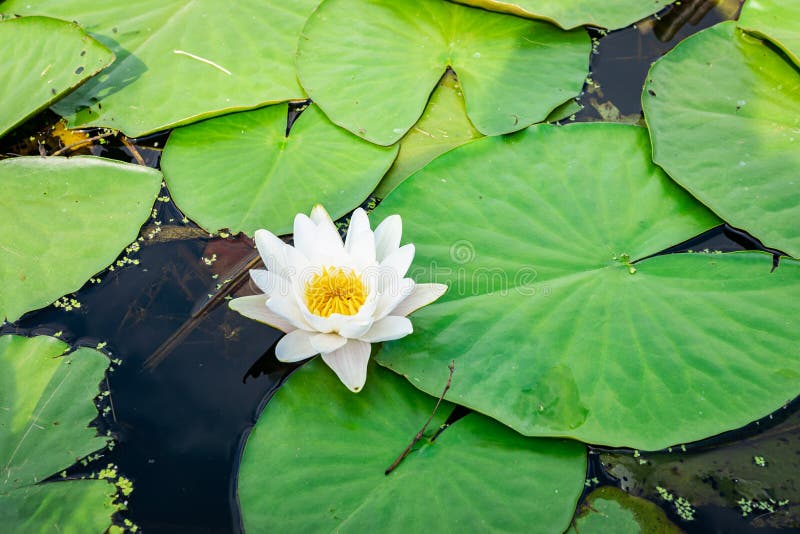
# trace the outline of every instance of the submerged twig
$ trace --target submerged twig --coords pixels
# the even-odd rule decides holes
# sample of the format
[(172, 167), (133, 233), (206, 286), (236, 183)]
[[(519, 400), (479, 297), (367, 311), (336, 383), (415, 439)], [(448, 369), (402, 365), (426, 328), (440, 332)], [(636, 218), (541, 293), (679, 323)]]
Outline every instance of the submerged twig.
[(118, 134), (117, 130), (116, 131), (108, 132), (84, 139), (75, 143), (66, 146), (52, 153), (51, 156), (58, 156), (72, 149), (82, 145), (89, 144), (95, 141), (108, 137), (114, 136)]
[(451, 385), (452, 377), (454, 372), (455, 364), (454, 360), (448, 365), (449, 375), (445, 386), (430, 416), (423, 426), (404, 450), (390, 466), (385, 471), (385, 475), (390, 474), (405, 458), (410, 452), (414, 445), (423, 438), (424, 433), (436, 414), (445, 396)]
[(122, 143), (124, 144), (131, 154), (135, 159), (140, 166), (146, 166), (146, 163), (136, 147), (133, 143), (131, 143), (127, 136), (122, 136), (121, 139)]
[(144, 368), (150, 370), (157, 366), (179, 344), (194, 330), (204, 316), (215, 307), (229, 294), (235, 291), (248, 280), (250, 269), (256, 267), (261, 260), (258, 251), (254, 251), (245, 258), (235, 270), (230, 282), (225, 291), (219, 291), (190, 316), (191, 317), (163, 343), (162, 343), (144, 363)]

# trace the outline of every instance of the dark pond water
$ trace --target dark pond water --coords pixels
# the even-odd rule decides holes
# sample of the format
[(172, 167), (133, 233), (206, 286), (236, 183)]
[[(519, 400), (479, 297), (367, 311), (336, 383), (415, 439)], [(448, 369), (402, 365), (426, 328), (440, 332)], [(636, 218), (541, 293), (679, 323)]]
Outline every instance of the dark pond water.
[[(86, 470), (116, 463), (136, 487), (124, 515), (148, 532), (234, 532), (240, 530), (235, 495), (235, 475), (244, 438), (261, 408), (295, 366), (278, 363), (272, 349), (280, 333), (228, 311), (225, 296), (251, 291), (243, 274), (257, 259), (250, 241), (236, 237), (210, 236), (188, 222), (170, 201), (156, 203), (157, 215), (143, 228), (139, 264), (102, 273), (100, 284), (88, 284), (75, 295), (82, 308), (69, 312), (51, 307), (28, 314), (14, 324), (0, 328), (0, 333), (51, 334), (61, 330), (63, 339), (76, 345), (96, 346), (100, 341), (122, 364), (108, 376), (112, 411), (97, 421), (99, 428), (112, 430), (119, 444)], [(770, 532), (776, 527), (800, 527), (800, 487), (794, 480), (800, 471), (800, 403), (796, 402), (769, 417), (739, 430), (679, 449), (635, 457), (633, 451), (591, 450), (588, 479), (619, 487), (657, 502), (680, 527), (689, 532)], [(641, 117), (640, 91), (650, 64), (688, 35), (737, 14), (739, 1), (685, 0), (679, 6), (655, 19), (598, 38), (597, 54), (592, 56), (592, 78), (599, 88), (588, 85), (581, 99), (584, 107), (575, 120), (619, 119), (634, 122)], [(136, 140), (133, 150), (114, 138), (82, 148), (82, 152), (157, 166), (166, 134)], [(0, 145), (0, 153), (51, 153), (59, 147), (53, 137), (37, 136), (36, 129), (55, 120), (46, 112)], [(721, 227), (664, 252), (692, 249), (735, 250), (761, 248), (755, 240), (733, 228)], [(658, 498), (658, 484), (688, 499), (697, 508), (692, 521), (681, 520), (673, 505)], [(743, 518), (737, 487), (760, 490), (761, 501), (749, 503), (756, 509)], [(757, 507), (770, 499), (790, 501), (771, 512)], [(764, 468), (754, 464), (756, 455), (768, 458)]]

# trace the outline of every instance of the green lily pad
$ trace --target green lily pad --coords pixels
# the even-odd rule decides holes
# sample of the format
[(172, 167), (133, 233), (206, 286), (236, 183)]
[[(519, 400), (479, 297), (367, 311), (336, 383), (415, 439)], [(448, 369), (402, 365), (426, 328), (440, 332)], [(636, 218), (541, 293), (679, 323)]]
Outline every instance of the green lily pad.
[(518, 130), (544, 119), (552, 109), (579, 93), (587, 73), (591, 44), (585, 30), (566, 32), (545, 23), (492, 13), (438, 0), (324, 0), (307, 22), (298, 45), (297, 70), (300, 81), (310, 96), (335, 123), (374, 143), (390, 146), (402, 138), (420, 118), (431, 93), (448, 67), (455, 71), (462, 87), (468, 116), (477, 130), (486, 135), (496, 135)]
[(3, 105), (0, 114), (0, 136), (73, 89), (114, 61), (114, 54), (104, 46), (84, 33), (76, 24), (45, 17), (24, 17), (0, 21), (0, 41), (3, 45), (0, 49), (0, 77), (3, 87)]
[(210, 0), (144, 0), (136, 2), (87, 2), (83, 0), (10, 0), (0, 4), (0, 13), (47, 15), (79, 22), (92, 36), (116, 52), (117, 60), (109, 70), (54, 106), (54, 110), (68, 118), (70, 126), (103, 126), (117, 129), (133, 137), (231, 112), (304, 97), (295, 75), (294, 58), (298, 33), (319, 0), (268, 1), (246, 0), (233, 3)]
[(0, 479), (0, 524), (9, 532), (36, 533), (56, 530), (62, 532), (104, 532), (111, 524), (110, 516), (120, 508), (113, 501), (115, 488), (105, 480), (70, 480), (40, 483), (46, 479), (107, 444), (105, 438), (97, 435), (97, 430), (87, 426), (98, 414), (93, 401), (108, 364), (108, 358), (94, 350), (84, 348), (62, 357), (67, 345), (51, 337), (26, 338), (12, 335), (0, 336), (0, 413), (0, 463), (3, 467)]
[(335, 219), (351, 210), (368, 196), (395, 159), (398, 147), (380, 147), (367, 142), (332, 124), (316, 106), (310, 105), (293, 124), (290, 135), (286, 136), (287, 104), (217, 118), (174, 131), (166, 146), (161, 163), (170, 191), (177, 204), (190, 218), (209, 231), (227, 228), (234, 233), (241, 231), (251, 235), (258, 229), (265, 228), (278, 235), (290, 232), (297, 212), (308, 212), (313, 205), (321, 202)]
[(472, 124), (467, 116), (463, 95), (457, 78), (453, 72), (448, 70), (433, 92), (422, 116), (412, 129), (400, 141), (398, 155), (393, 165), (381, 181), (374, 194), (380, 198), (384, 198), (406, 178), (440, 155), (456, 147), (483, 136)]
[(440, 390), (447, 362), (454, 359), (460, 374), (446, 398), (495, 418), (526, 435), (566, 436), (597, 444), (653, 449), (702, 438), (745, 424), (777, 408), (800, 393), (796, 335), (800, 313), (800, 264), (787, 259), (771, 274), (772, 256), (760, 253), (718, 254), (675, 254), (645, 258), (717, 225), (720, 221), (675, 184), (651, 160), (646, 130), (622, 124), (587, 123), (564, 126), (538, 125), (512, 137), (480, 139), (443, 155), (400, 185), (374, 212), (375, 223), (395, 212), (403, 216), (404, 238), (416, 246), (415, 268), (409, 274), (419, 282), (449, 283), (450, 289), (441, 299), (412, 315), (415, 333), (399, 342), (386, 342), (376, 358), (431, 395)]
[(800, 18), (800, 2), (788, 2), (784, 0), (749, 0), (742, 9), (739, 19), (738, 26), (769, 40), (782, 49), (796, 64), (800, 65), (800, 28), (797, 23)]
[(455, 0), (460, 3), (519, 16), (547, 20), (564, 28), (569, 29), (584, 25), (593, 26), (610, 30), (622, 28), (657, 12), (675, 0), (573, 0), (566, 2), (562, 0), (514, 0), (510, 1), (492, 0)]
[(161, 175), (157, 170), (91, 157), (59, 158), (21, 157), (0, 161), (0, 179), (4, 192), (0, 199), (0, 249), (3, 259), (0, 265), (0, 317), (14, 322), (25, 312), (45, 306), (64, 294), (77, 290), (93, 275), (111, 263), (126, 246), (135, 240), (140, 226), (147, 218), (160, 187)]
[(800, 163), (800, 71), (761, 41), (738, 30), (732, 21), (717, 25), (687, 39), (652, 66), (642, 99), (643, 107), (653, 143), (653, 158), (676, 181), (733, 226), (745, 229), (764, 243), (800, 258), (800, 182), (796, 171)]
[[(445, 152), (484, 136), (474, 128), (467, 115), (461, 87), (453, 71), (448, 69), (432, 94), (421, 118), (399, 143), (399, 151), (395, 162), (383, 178), (374, 192), (375, 197), (384, 198), (405, 179)], [(555, 122), (568, 118), (582, 109), (581, 105), (571, 98), (553, 110), (544, 121)]]
[(576, 534), (604, 534), (608, 533), (621, 534), (633, 533), (638, 534), (678, 534), (682, 531), (669, 520), (663, 510), (653, 503), (644, 499), (632, 496), (615, 487), (605, 486), (593, 491), (584, 501), (577, 514), (572, 527), (568, 532)]
[[(453, 406), (444, 402), (428, 433), (389, 476), (383, 473), (404, 449), (430, 415), (437, 400), (419, 392), (398, 377), (377, 366), (370, 366), (368, 383), (362, 392), (354, 396), (318, 359), (296, 371), (266, 407), (247, 442), (239, 474), (238, 491), (245, 529), (249, 532), (328, 532), (412, 531), (461, 532), (477, 528), (484, 531), (526, 531), (533, 525), (541, 532), (563, 532), (569, 524), (582, 488), (586, 465), (585, 447), (575, 442), (526, 438), (481, 415), (471, 414), (451, 425), (432, 442), (432, 434)], [(452, 381), (457, 384), (460, 372), (457, 367)]]

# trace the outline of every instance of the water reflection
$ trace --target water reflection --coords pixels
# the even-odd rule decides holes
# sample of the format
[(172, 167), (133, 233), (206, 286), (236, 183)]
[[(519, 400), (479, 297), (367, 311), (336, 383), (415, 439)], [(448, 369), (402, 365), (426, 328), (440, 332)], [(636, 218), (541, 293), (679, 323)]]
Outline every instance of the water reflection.
[[(71, 343), (95, 347), (101, 340), (122, 363), (108, 378), (114, 410), (105, 422), (118, 439), (118, 445), (100, 460), (101, 467), (112, 461), (134, 482), (135, 490), (130, 499), (128, 516), (148, 532), (230, 532), (238, 523), (234, 506), (234, 478), (243, 434), (253, 423), (260, 405), (295, 366), (279, 363), (270, 352), (263, 358), (265, 349), (274, 344), (282, 333), (230, 312), (224, 298), (205, 308), (219, 283), (253, 250), (249, 243), (234, 239), (210, 238), (206, 236), (142, 244), (138, 264), (102, 274), (100, 284), (88, 284), (75, 295), (83, 306), (70, 312), (51, 307), (24, 316), (15, 327), (6, 326), (2, 332), (48, 333), (63, 331), (62, 338)], [(146, 366), (146, 361), (179, 331), (184, 332), (157, 366)], [(172, 225), (161, 232), (176, 235), (192, 227)], [(203, 260), (216, 252), (220, 260), (208, 266)]]
[[(659, 502), (657, 487), (663, 487), (689, 500), (697, 509), (695, 522), (681, 524), (690, 532), (753, 532), (762, 534), (788, 528), (800, 529), (799, 505), (800, 491), (795, 481), (800, 468), (800, 400), (796, 400), (788, 406), (741, 429), (733, 431), (693, 444), (655, 453), (640, 453), (635, 455), (630, 452), (595, 450), (591, 458), (595, 468), (605, 474), (607, 482), (620, 485), (627, 492)], [(665, 509), (675, 517), (668, 503), (660, 502)]]
[(626, 122), (635, 122), (642, 112), (640, 96), (647, 73), (652, 63), (673, 48), (686, 37), (724, 20), (729, 20), (737, 16), (743, 0), (684, 0), (673, 5), (658, 18), (653, 17), (630, 27), (607, 34), (593, 31), (593, 37), (599, 40), (596, 53), (592, 55), (590, 65), (592, 83), (586, 85), (579, 101), (585, 107), (577, 116), (577, 120), (602, 120), (601, 110), (614, 108), (610, 112), (627, 118)]

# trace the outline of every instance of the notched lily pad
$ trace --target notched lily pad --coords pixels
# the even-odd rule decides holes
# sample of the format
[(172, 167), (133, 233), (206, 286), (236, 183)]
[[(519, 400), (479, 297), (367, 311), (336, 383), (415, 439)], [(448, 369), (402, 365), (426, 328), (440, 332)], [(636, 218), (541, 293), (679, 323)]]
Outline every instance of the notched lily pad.
[(416, 245), (414, 278), (419, 282), (449, 283), (450, 290), (438, 301), (413, 314), (415, 333), (399, 342), (387, 342), (376, 356), (378, 362), (406, 376), (412, 384), (435, 396), (441, 388), (447, 363), (454, 359), (460, 375), (446, 397), (495, 418), (526, 435), (566, 436), (597, 444), (652, 449), (688, 442), (741, 426), (777, 408), (800, 393), (796, 335), (800, 322), (800, 263), (784, 259), (773, 273), (771, 256), (763, 253), (682, 254), (648, 257), (719, 224), (715, 216), (674, 183), (651, 160), (646, 130), (622, 124), (585, 123), (563, 126), (538, 125), (511, 137), (480, 139), (445, 154), (401, 184), (373, 213), (377, 220), (397, 212), (403, 217), (404, 237)]
[[(484, 136), (474, 128), (467, 115), (461, 87), (454, 72), (449, 68), (432, 94), (421, 118), (399, 143), (399, 151), (395, 162), (383, 178), (374, 193), (377, 198), (384, 198), (404, 180), (440, 155), (452, 149)], [(571, 98), (553, 110), (544, 121), (549, 122), (556, 122), (570, 118), (582, 109), (582, 105)]]
[(3, 88), (3, 103), (0, 112), (0, 136), (32, 115), (48, 106), (114, 61), (114, 53), (84, 32), (77, 24), (47, 17), (23, 17), (0, 20), (0, 41), (3, 45), (0, 49), (0, 82)]
[(800, 256), (800, 179), (797, 174), (800, 160), (800, 70), (765, 43), (738, 30), (734, 21), (717, 25), (687, 39), (653, 65), (641, 99), (653, 144), (653, 159), (669, 173), (671, 177), (731, 225), (746, 230), (767, 245), (796, 257)]
[(98, 415), (93, 401), (108, 364), (108, 358), (95, 350), (83, 348), (62, 357), (67, 345), (51, 337), (26, 338), (14, 335), (0, 336), (0, 463), (0, 524), (10, 532), (45, 532), (55, 529), (62, 532), (102, 532), (111, 526), (110, 516), (120, 508), (113, 500), (115, 488), (104, 480), (70, 480), (41, 483), (47, 478), (70, 466), (78, 460), (104, 446), (107, 440), (97, 435), (97, 431), (87, 425)]
[(462, 91), (456, 76), (449, 68), (432, 94), (421, 118), (399, 143), (399, 150), (396, 160), (375, 191), (377, 197), (384, 198), (406, 178), (443, 153), (461, 145), (483, 136), (472, 124), (467, 115)]
[[(383, 473), (409, 442), (429, 416), (437, 400), (414, 389), (402, 379), (377, 366), (371, 366), (366, 387), (357, 395), (348, 392), (318, 359), (296, 371), (266, 407), (247, 442), (239, 475), (238, 492), (246, 531), (319, 532), (419, 531), (460, 532), (478, 527), (487, 531), (526, 531), (533, 525), (542, 532), (562, 532), (567, 528), (583, 486), (587, 457), (583, 446), (575, 442), (526, 438), (479, 414), (471, 414), (455, 422), (431, 442), (432, 435), (452, 406), (444, 402), (428, 434), (389, 476)], [(460, 380), (457, 368), (452, 381)]]
[(0, 250), (3, 259), (0, 263), (0, 318), (14, 321), (26, 312), (45, 306), (64, 294), (76, 291), (93, 275), (111, 263), (126, 246), (135, 240), (140, 226), (147, 219), (160, 187), (161, 173), (153, 169), (92, 157), (59, 158), (21, 157), (0, 161), (0, 183), (4, 191), (0, 199)]
[(210, 0), (142, 0), (135, 2), (87, 2), (83, 0), (8, 0), (0, 4), (2, 13), (47, 15), (78, 22), (94, 37), (114, 51), (118, 58), (113, 67), (56, 105), (53, 110), (69, 118), (70, 126), (102, 126), (114, 128), (134, 137), (214, 116), (276, 102), (305, 98), (296, 78), (294, 64), (297, 37), (307, 17), (316, 6), (319, 0), (244, 0), (233, 3)]
[(468, 116), (477, 130), (486, 135), (496, 135), (515, 131), (545, 119), (551, 110), (580, 92), (587, 72), (591, 44), (584, 30), (566, 32), (546, 23), (493, 13), (438, 0), (324, 0), (307, 22), (298, 45), (297, 67), (299, 80), (310, 96), (333, 122), (374, 143), (388, 146), (400, 140), (419, 119), (433, 89), (448, 67), (455, 71), (462, 87)]
[(800, 19), (800, 3), (783, 0), (748, 0), (742, 9), (738, 22), (738, 26), (761, 37), (769, 40), (782, 49), (800, 68), (800, 27), (797, 23)]
[(211, 232), (224, 228), (252, 235), (256, 229), (265, 228), (278, 235), (290, 232), (296, 212), (308, 212), (316, 203), (322, 203), (336, 219), (354, 208), (368, 196), (395, 159), (397, 147), (381, 147), (367, 142), (332, 124), (316, 106), (310, 105), (293, 124), (290, 134), (286, 135), (287, 105), (278, 105), (213, 119), (174, 131), (166, 146), (161, 163), (170, 191), (177, 205), (193, 220)]
[(675, 0), (522, 0), (503, 1), (499, 0), (455, 0), (460, 3), (519, 16), (547, 20), (567, 29), (585, 25), (613, 30), (629, 25), (657, 12)]

